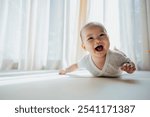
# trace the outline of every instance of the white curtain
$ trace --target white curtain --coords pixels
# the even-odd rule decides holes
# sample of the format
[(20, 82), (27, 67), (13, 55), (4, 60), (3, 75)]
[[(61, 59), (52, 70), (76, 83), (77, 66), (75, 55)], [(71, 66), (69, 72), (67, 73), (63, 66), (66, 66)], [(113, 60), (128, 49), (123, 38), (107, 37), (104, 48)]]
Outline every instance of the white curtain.
[(79, 35), (79, 31), (84, 24), (91, 21), (97, 21), (102, 23), (105, 25), (110, 37), (111, 48), (116, 47), (124, 52), (131, 58), (136, 62), (138, 69), (143, 70), (150, 70), (150, 54), (148, 50), (150, 50), (150, 4), (149, 0), (0, 0), (0, 71), (11, 70), (38, 70), (53, 69), (57, 69), (61, 67), (65, 67), (75, 62), (81, 58), (86, 52), (81, 48), (81, 43)]
[(63, 66), (68, 65), (69, 62), (75, 60), (76, 51), (77, 39), (78, 19), (79, 9), (79, 4), (80, 4), (79, 0), (72, 1), (68, 0), (0, 0), (0, 71), (11, 70), (34, 70), (53, 69), (57, 69)]
[(46, 66), (47, 62), (48, 49), (49, 29), (50, 5), (50, 1), (48, 0), (0, 0), (0, 24), (0, 69), (3, 70), (10, 70), (15, 69), (22, 70), (26, 70), (41, 69), (41, 68)]

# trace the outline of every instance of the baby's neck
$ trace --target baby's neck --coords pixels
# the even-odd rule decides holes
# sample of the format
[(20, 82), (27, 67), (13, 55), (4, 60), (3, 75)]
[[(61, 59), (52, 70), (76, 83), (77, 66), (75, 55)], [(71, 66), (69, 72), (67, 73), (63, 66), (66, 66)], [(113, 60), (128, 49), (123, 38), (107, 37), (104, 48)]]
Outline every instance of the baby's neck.
[(96, 66), (97, 67), (102, 70), (104, 66), (106, 58), (106, 55), (102, 57), (92, 57), (92, 59), (94, 63)]

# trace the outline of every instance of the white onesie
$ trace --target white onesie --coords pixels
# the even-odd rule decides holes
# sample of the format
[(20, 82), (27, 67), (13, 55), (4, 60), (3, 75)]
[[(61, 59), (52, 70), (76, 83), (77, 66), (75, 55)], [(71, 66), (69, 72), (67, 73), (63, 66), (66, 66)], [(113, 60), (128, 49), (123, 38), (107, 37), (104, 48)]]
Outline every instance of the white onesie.
[(95, 76), (105, 76), (116, 77), (121, 75), (121, 71), (120, 68), (123, 64), (127, 62), (131, 62), (132, 61), (128, 58), (126, 56), (123, 52), (115, 50), (109, 50), (107, 53), (105, 63), (101, 71), (95, 64), (92, 59), (91, 55), (89, 54), (84, 56), (77, 64), (79, 68), (85, 68)]

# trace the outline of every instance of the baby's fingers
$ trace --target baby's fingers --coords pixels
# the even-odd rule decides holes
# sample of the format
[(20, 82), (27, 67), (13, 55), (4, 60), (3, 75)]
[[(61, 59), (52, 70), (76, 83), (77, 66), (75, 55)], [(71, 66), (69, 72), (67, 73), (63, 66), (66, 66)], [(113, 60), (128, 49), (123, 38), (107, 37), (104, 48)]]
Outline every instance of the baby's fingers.
[(134, 65), (127, 63), (123, 64), (123, 66), (121, 68), (121, 70), (126, 71), (128, 73), (133, 73), (136, 69)]
[(67, 72), (63, 69), (59, 71), (60, 76), (61, 75), (65, 75), (66, 73)]
[(121, 70), (126, 71), (127, 69), (127, 65), (128, 67), (127, 63), (126, 63), (122, 65)]
[(128, 71), (132, 70), (133, 66), (131, 64), (127, 64), (126, 71)]
[(127, 70), (128, 73), (132, 73), (137, 69), (133, 66), (131, 67)]

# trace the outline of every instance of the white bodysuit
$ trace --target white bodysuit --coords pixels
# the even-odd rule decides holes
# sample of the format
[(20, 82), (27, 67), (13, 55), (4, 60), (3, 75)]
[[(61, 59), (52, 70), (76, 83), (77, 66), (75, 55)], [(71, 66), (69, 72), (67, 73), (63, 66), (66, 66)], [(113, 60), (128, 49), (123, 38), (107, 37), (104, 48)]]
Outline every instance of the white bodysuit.
[(101, 71), (95, 64), (92, 59), (91, 55), (89, 54), (84, 56), (77, 64), (79, 68), (85, 68), (95, 76), (105, 76), (116, 77), (121, 75), (121, 72), (120, 67), (125, 63), (130, 62), (132, 61), (128, 58), (126, 56), (123, 52), (115, 50), (109, 50), (107, 53), (105, 63)]

